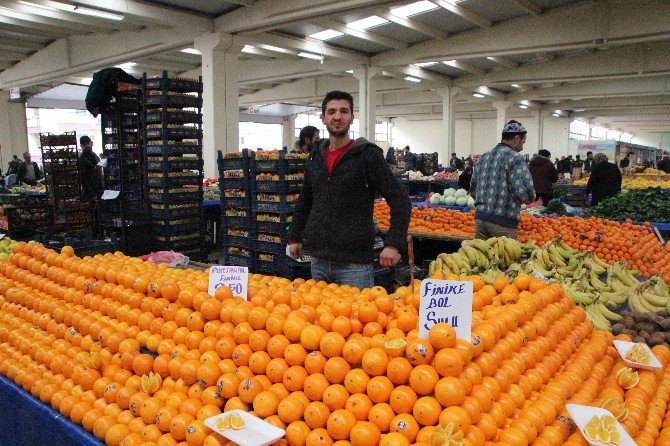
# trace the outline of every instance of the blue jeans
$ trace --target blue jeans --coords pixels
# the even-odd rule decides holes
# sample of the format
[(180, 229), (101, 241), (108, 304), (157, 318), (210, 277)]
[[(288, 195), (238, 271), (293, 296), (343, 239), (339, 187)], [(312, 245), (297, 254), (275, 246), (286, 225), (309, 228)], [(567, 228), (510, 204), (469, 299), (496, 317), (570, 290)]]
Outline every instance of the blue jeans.
[(347, 285), (361, 289), (365, 288), (369, 288), (374, 286), (373, 264), (363, 264), (345, 263), (313, 258), (311, 264), (311, 274), (313, 279), (319, 281), (323, 281), (340, 285)]

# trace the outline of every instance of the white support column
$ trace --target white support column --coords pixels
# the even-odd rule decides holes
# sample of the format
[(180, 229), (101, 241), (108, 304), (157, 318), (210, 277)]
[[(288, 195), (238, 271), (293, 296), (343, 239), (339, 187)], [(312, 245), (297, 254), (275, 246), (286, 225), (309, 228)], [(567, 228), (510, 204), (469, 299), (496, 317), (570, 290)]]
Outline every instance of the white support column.
[(216, 158), (217, 150), (222, 150), (225, 154), (239, 150), (239, 109), (238, 86), (238, 57), (244, 44), (238, 37), (227, 34), (214, 32), (203, 34), (195, 40), (195, 46), (202, 54), (203, 106), (203, 149), (204, 169), (206, 177), (218, 177)]
[(9, 102), (9, 91), (0, 91), (0, 169), (6, 170), (13, 155), (17, 155), (19, 159), (22, 159), (22, 153), (26, 152), (29, 148), (25, 105), (23, 102)]
[(462, 90), (461, 88), (448, 86), (436, 90), (438, 94), (442, 97), (442, 124), (443, 142), (438, 149), (438, 153), (443, 156), (439, 157), (445, 162), (449, 162), (452, 153), (456, 153), (455, 140), (455, 115), (454, 110), (455, 96), (459, 94)]
[(497, 135), (501, 133), (503, 128), (507, 121), (506, 116), (506, 110), (512, 105), (512, 101), (495, 101), (491, 103), (497, 112), (497, 122), (496, 129)]
[(538, 109), (536, 113), (537, 119), (538, 149), (544, 149), (544, 121), (546, 113), (544, 110)]
[(282, 145), (290, 151), (294, 149), (296, 140), (295, 133), (295, 121), (296, 115), (289, 115), (282, 118)]
[(380, 68), (364, 66), (353, 70), (353, 75), (359, 82), (358, 110), (359, 128), (360, 136), (374, 143), (375, 134), (376, 112), (376, 91), (374, 77), (380, 73)]

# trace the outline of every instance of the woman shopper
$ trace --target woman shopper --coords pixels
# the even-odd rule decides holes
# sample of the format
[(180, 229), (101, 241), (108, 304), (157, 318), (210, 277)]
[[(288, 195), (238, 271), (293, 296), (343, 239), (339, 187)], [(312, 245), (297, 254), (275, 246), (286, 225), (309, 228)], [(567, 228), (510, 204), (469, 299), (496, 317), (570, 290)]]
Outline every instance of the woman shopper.
[(594, 165), (586, 187), (586, 194), (592, 193), (591, 206), (595, 206), (604, 199), (615, 195), (621, 191), (622, 177), (621, 172), (615, 164), (609, 162), (606, 155), (602, 153), (599, 153), (594, 156)]

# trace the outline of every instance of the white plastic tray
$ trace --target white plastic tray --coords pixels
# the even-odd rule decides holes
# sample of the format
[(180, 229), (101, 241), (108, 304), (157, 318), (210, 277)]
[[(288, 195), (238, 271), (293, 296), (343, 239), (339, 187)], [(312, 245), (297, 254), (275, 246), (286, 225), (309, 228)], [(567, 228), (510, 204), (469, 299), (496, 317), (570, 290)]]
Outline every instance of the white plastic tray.
[[(285, 431), (242, 410), (236, 409), (209, 418), (204, 421), (205, 425), (217, 433), (241, 446), (269, 446), (285, 436)], [(244, 421), (244, 428), (237, 430), (231, 428), (220, 430), (215, 425), (217, 420), (231, 414), (237, 414), (241, 416)]]
[[(573, 404), (567, 404), (566, 407), (571, 417), (580, 430), (581, 433), (590, 445), (595, 446), (613, 446), (613, 443), (605, 443), (589, 440), (585, 434), (584, 429), (589, 420), (594, 416), (608, 415), (613, 416), (612, 413), (605, 409), (589, 406)], [(617, 420), (615, 427), (620, 436), (620, 442), (618, 446), (636, 446), (636, 444), (627, 432), (623, 428)]]
[(626, 356), (629, 351), (636, 343), (617, 340), (613, 341), (615, 347), (619, 353), (621, 357), (626, 364), (631, 367), (649, 370), (653, 370), (662, 368), (662, 364), (660, 362), (655, 356), (649, 347), (645, 344), (640, 344), (650, 353), (650, 364), (647, 365), (627, 360)]

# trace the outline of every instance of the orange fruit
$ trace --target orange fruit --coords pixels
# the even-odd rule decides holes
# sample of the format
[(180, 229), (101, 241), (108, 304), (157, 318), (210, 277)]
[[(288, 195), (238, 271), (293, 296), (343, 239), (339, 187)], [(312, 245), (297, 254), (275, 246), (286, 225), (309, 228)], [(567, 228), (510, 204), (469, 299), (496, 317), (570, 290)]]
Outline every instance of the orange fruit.
[(456, 337), (455, 330), (448, 323), (438, 323), (431, 327), (429, 331), (429, 341), (430, 343), (436, 351), (441, 349), (454, 347), (456, 343)]
[(330, 414), (327, 420), (327, 431), (333, 439), (342, 440), (349, 438), (351, 431), (356, 423), (357, 421), (355, 416), (350, 411), (342, 409), (339, 409)]

